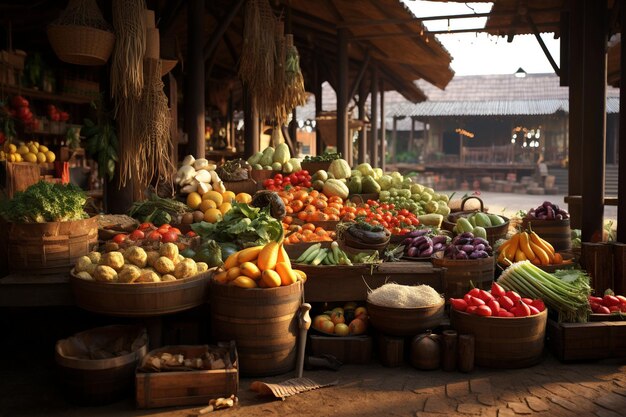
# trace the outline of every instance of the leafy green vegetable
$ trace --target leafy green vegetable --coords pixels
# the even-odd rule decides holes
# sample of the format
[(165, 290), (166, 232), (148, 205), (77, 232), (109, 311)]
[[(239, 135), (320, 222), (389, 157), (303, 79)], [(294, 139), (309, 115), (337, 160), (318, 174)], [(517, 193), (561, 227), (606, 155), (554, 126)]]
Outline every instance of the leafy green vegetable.
[(281, 223), (269, 214), (269, 207), (259, 208), (252, 207), (244, 203), (239, 203), (233, 202), (233, 206), (231, 210), (226, 213), (222, 221), (215, 223), (203, 222), (192, 224), (192, 229), (200, 236), (204, 239), (212, 239), (218, 242), (233, 242), (242, 248), (266, 244), (270, 241), (279, 239), (283, 232)]
[(159, 197), (155, 191), (151, 189), (148, 192), (148, 199), (133, 203), (128, 214), (132, 217), (142, 222), (150, 222), (158, 226), (165, 224), (171, 223), (173, 219), (191, 210), (186, 204), (172, 199)]
[(83, 208), (87, 198), (83, 190), (72, 184), (63, 185), (40, 181), (22, 192), (16, 193), (13, 199), (3, 201), (0, 208), (0, 212), (8, 221), (26, 223), (33, 223), (56, 222), (80, 220), (88, 217)]
[(210, 240), (203, 242), (199, 249), (194, 256), (194, 260), (198, 262), (205, 262), (210, 268), (220, 266), (223, 264), (221, 248), (214, 240)]

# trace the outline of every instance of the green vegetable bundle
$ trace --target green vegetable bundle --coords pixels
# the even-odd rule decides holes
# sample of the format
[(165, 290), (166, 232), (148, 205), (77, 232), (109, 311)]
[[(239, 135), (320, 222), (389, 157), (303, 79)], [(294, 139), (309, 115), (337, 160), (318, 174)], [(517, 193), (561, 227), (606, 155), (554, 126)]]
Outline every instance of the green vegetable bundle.
[(547, 273), (533, 264), (529, 261), (521, 261), (513, 264), (507, 268), (499, 278), (498, 283), (507, 290), (517, 291), (521, 296), (536, 299), (542, 299), (547, 306), (558, 313), (558, 321), (586, 323), (590, 310), (588, 298), (591, 292), (589, 284), (589, 277), (581, 270), (558, 271), (554, 274)]
[(222, 221), (215, 223), (202, 222), (193, 224), (191, 227), (196, 233), (204, 239), (212, 239), (218, 242), (234, 242), (241, 248), (253, 246), (265, 245), (271, 241), (276, 241), (281, 238), (283, 231), (281, 222), (270, 216), (270, 207), (258, 208), (252, 207), (247, 204), (233, 202), (232, 209), (225, 214)]
[(83, 190), (72, 184), (63, 185), (41, 181), (20, 192), (16, 193), (13, 199), (4, 201), (0, 209), (2, 216), (9, 221), (23, 223), (39, 223), (72, 221), (84, 219), (88, 217), (83, 208), (87, 198)]
[(128, 213), (128, 215), (142, 222), (150, 222), (158, 226), (171, 223), (174, 220), (180, 223), (180, 216), (185, 213), (192, 210), (185, 204), (173, 199), (159, 197), (154, 190), (149, 190), (147, 199), (142, 201), (134, 202)]

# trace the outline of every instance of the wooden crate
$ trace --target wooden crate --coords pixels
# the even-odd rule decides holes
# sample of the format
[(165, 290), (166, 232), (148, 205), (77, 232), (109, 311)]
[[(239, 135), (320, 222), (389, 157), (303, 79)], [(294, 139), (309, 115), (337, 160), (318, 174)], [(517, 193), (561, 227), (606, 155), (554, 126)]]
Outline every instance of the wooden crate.
[(306, 273), (308, 278), (305, 284), (304, 296), (307, 302), (363, 301), (367, 299), (368, 286), (373, 289), (381, 286), (387, 281), (405, 285), (411, 285), (426, 284), (431, 286), (439, 292), (443, 292), (444, 284), (443, 269), (433, 267), (431, 263), (421, 262), (390, 262), (372, 266), (364, 264), (349, 266), (314, 266), (294, 264), (294, 268), (301, 269)]
[(315, 356), (326, 354), (330, 354), (345, 364), (366, 364), (370, 363), (372, 355), (372, 348), (373, 344), (372, 337), (368, 335), (350, 336), (338, 337), (340, 336), (326, 336), (311, 334), (309, 337), (309, 343), (311, 354)]
[[(154, 408), (170, 406), (197, 405), (207, 405), (210, 399), (222, 397), (228, 397), (233, 394), (237, 394), (239, 383), (239, 376), (236, 347), (233, 341), (230, 345), (231, 360), (236, 367), (232, 369), (192, 371), (161, 372), (147, 373), (137, 371), (135, 379), (137, 408)], [(208, 346), (169, 346), (152, 351), (148, 355), (159, 352), (180, 353), (187, 355), (201, 355), (208, 350)]]
[(557, 358), (562, 361), (593, 360), (626, 357), (626, 321), (611, 321), (580, 323), (558, 323), (553, 320), (548, 320), (546, 331), (546, 343), (548, 347)]

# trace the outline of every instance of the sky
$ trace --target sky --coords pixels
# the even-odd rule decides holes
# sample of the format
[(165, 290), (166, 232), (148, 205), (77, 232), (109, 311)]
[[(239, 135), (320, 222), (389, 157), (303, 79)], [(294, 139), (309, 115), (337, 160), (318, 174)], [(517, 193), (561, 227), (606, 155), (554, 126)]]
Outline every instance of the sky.
[[(534, 35), (516, 35), (512, 43), (508, 43), (505, 37), (491, 36), (485, 33), (464, 33), (460, 34), (436, 35), (439, 40), (449, 52), (453, 59), (451, 65), (456, 75), (503, 74), (513, 74), (520, 66), (528, 73), (552, 73), (553, 70)], [(492, 3), (472, 3), (436, 2), (408, 0), (403, 0), (417, 17), (423, 17), (470, 13), (479, 13), (488, 12), (491, 8)], [(470, 19), (454, 19), (450, 21), (450, 29), (479, 28), (485, 27), (486, 18), (472, 18)], [(559, 40), (554, 38), (552, 33), (547, 33), (541, 35), (555, 61), (559, 66)], [(446, 30), (448, 26), (448, 20), (424, 22), (428, 30)]]

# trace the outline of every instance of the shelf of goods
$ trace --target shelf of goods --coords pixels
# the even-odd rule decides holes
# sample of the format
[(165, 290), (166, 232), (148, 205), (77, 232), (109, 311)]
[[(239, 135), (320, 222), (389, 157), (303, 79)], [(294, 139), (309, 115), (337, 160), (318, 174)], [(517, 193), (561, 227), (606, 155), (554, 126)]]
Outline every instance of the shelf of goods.
[(362, 301), (367, 299), (368, 287), (377, 288), (389, 281), (405, 285), (427, 284), (443, 293), (444, 283), (443, 269), (434, 267), (430, 263), (406, 262), (396, 262), (384, 263), (376, 265), (366, 264), (360, 264), (349, 266), (315, 266), (294, 264), (294, 267), (305, 272), (308, 278), (305, 284), (306, 302)]

